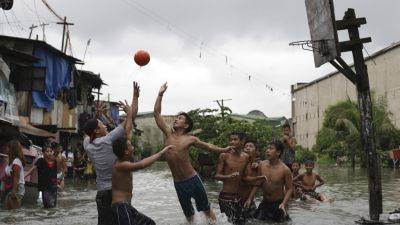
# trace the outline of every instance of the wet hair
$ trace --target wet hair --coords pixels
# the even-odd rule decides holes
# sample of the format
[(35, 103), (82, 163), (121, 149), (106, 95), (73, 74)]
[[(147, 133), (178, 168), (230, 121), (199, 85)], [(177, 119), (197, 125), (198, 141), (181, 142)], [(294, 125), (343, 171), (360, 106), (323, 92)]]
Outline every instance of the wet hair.
[(94, 132), (98, 127), (98, 120), (96, 119), (89, 119), (85, 124), (84, 129), (84, 133), (90, 137), (90, 142), (92, 142), (95, 138), (95, 132)]
[(128, 146), (126, 137), (122, 137), (113, 141), (112, 146), (114, 154), (116, 155), (118, 159), (122, 159), (124, 155), (126, 149), (127, 151), (128, 147)]
[(257, 142), (253, 140), (249, 139), (246, 139), (245, 144), (244, 142), (245, 146), (247, 143), (253, 143), (256, 148), (257, 148)]
[(288, 128), (291, 129), (290, 125), (288, 124), (290, 123), (285, 123), (282, 127), (282, 129)]
[(301, 166), (301, 163), (298, 161), (294, 161), (292, 164), (292, 165), (295, 164), (299, 164), (297, 165)]
[(273, 141), (269, 142), (269, 145), (271, 145), (275, 146), (276, 149), (280, 154), (281, 155), (284, 149), (284, 147), (283, 143), (279, 140), (271, 140)]
[(246, 138), (246, 137), (245, 133), (236, 131), (234, 131), (230, 133), (231, 136), (234, 135), (238, 136), (240, 140), (245, 140)]
[(180, 116), (181, 115), (185, 117), (185, 122), (188, 126), (185, 130), (186, 133), (189, 133), (193, 128), (193, 121), (187, 113), (183, 112), (180, 113), (176, 116)]
[(314, 166), (315, 164), (315, 162), (311, 160), (307, 160), (305, 163), (306, 167), (308, 165), (310, 165)]
[(20, 143), (17, 139), (14, 139), (8, 142), (9, 151), (8, 156), (9, 154), (9, 163), (10, 165), (13, 163), (14, 159), (19, 158), (24, 166), (25, 164), (25, 160), (22, 149), (22, 145)]

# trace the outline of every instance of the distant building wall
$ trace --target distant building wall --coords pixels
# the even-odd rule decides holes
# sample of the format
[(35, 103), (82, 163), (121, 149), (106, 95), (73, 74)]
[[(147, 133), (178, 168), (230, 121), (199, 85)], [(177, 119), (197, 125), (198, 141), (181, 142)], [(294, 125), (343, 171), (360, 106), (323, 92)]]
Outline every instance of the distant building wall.
[[(163, 133), (158, 127), (156, 123), (152, 111), (151, 113), (147, 113), (142, 115), (138, 115), (138, 116), (135, 121), (135, 122), (137, 126), (136, 128), (143, 131), (140, 138), (143, 143), (148, 143), (153, 147), (151, 148), (155, 148), (158, 146), (163, 144)], [(167, 125), (172, 126), (173, 120), (177, 117), (175, 116), (170, 116), (168, 115), (163, 117)]]
[[(296, 85), (292, 85), (292, 115), (295, 135), (298, 142), (302, 147), (310, 148), (315, 144), (318, 131), (322, 128), (325, 110), (330, 106), (338, 102), (350, 99), (357, 102), (357, 95), (355, 86), (340, 73), (336, 72), (307, 84), (303, 83)], [(400, 61), (400, 43), (397, 43), (374, 54), (367, 58), (366, 63), (368, 68), (370, 84), (371, 88), (377, 96), (386, 96), (388, 100), (388, 108), (393, 115), (391, 118), (392, 122), (398, 127), (400, 127), (400, 67), (398, 66)]]

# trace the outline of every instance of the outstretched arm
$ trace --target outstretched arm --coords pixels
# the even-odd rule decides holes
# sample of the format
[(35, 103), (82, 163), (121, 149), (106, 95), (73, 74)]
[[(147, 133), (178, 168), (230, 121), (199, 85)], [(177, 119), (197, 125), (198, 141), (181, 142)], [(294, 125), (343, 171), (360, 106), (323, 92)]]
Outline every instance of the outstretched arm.
[(224, 153), (228, 152), (233, 148), (230, 146), (224, 148), (218, 147), (208, 143), (201, 141), (199, 138), (195, 137), (193, 144), (197, 147), (203, 149), (207, 151), (219, 153)]
[(161, 115), (161, 104), (163, 95), (167, 88), (167, 83), (165, 83), (165, 84), (161, 86), (155, 103), (154, 108), (154, 116), (157, 126), (163, 131), (164, 135), (168, 136), (171, 132), (171, 131), (165, 122)]
[(164, 149), (157, 153), (153, 155), (138, 162), (134, 163), (126, 161), (115, 165), (115, 167), (117, 170), (126, 171), (134, 171), (146, 168), (150, 166), (155, 162), (167, 151), (171, 149), (175, 148), (175, 146), (171, 145), (164, 148)]
[(131, 133), (133, 126), (133, 122), (137, 114), (138, 108), (138, 99), (140, 91), (140, 89), (139, 85), (135, 82), (133, 82), (133, 95), (132, 99), (131, 106), (128, 105), (126, 101), (125, 100), (125, 104), (121, 102), (120, 103), (125, 112), (127, 112), (127, 116), (126, 121), (124, 125), (125, 136), (129, 139), (130, 139)]
[(132, 112), (132, 122), (136, 119), (138, 111), (138, 99), (140, 95), (140, 87), (137, 82), (134, 82), (133, 85), (134, 86), (133, 95), (131, 106)]

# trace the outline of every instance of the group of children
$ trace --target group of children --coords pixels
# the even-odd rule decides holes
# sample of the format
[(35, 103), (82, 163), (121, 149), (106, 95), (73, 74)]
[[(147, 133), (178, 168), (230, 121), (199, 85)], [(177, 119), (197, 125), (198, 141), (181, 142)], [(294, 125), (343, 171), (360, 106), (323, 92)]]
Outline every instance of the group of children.
[[(133, 153), (134, 149), (130, 141), (133, 120), (137, 116), (139, 89), (138, 83), (134, 83), (132, 104), (120, 102), (121, 107), (127, 114), (126, 120), (109, 133), (104, 125), (100, 120), (92, 119), (86, 122), (85, 129), (86, 137), (84, 141), (84, 148), (93, 162), (97, 175), (97, 185), (98, 191), (96, 197), (98, 213), (98, 224), (156, 224), (153, 220), (139, 212), (131, 205), (132, 195), (132, 172), (149, 166), (163, 155), (172, 173), (173, 182), (181, 208), (188, 222), (193, 222), (195, 213), (191, 199), (195, 200), (197, 211), (202, 211), (211, 223), (216, 223), (216, 217), (210, 205), (203, 183), (191, 164), (189, 158), (189, 147), (194, 146), (212, 152), (220, 153), (215, 178), (223, 182), (223, 188), (218, 199), (221, 212), (226, 214), (229, 221), (235, 224), (244, 224), (248, 218), (267, 220), (283, 221), (289, 219), (286, 207), (287, 203), (296, 193), (318, 199), (315, 188), (323, 184), (322, 177), (312, 172), (313, 164), (307, 163), (306, 168), (307, 172), (293, 177), (292, 168), (296, 174), (300, 168), (300, 164), (291, 162), (285, 163), (280, 159), (285, 155), (285, 159), (294, 160), (294, 142), (285, 130), (283, 140), (271, 141), (265, 151), (266, 160), (262, 161), (257, 157), (256, 141), (246, 140), (245, 134), (238, 132), (232, 133), (229, 138), (229, 146), (222, 148), (203, 142), (198, 138), (188, 134), (193, 129), (193, 121), (187, 113), (179, 113), (171, 126), (167, 125), (161, 115), (161, 104), (163, 96), (167, 88), (167, 83), (160, 87), (154, 108), (154, 116), (156, 123), (164, 135), (165, 148), (159, 152), (138, 162), (132, 162)], [(254, 200), (258, 189), (262, 189), (263, 199), (257, 208)], [(319, 184), (315, 185), (318, 179)]]
[[(193, 121), (187, 113), (180, 113), (173, 122), (171, 126), (167, 125), (161, 115), (161, 104), (163, 96), (167, 88), (167, 83), (160, 87), (154, 107), (154, 116), (156, 123), (164, 135), (164, 143), (166, 147), (157, 153), (138, 162), (133, 162), (133, 147), (130, 140), (134, 120), (138, 111), (138, 101), (140, 90), (138, 84), (134, 82), (132, 103), (120, 102), (120, 106), (127, 114), (126, 120), (110, 132), (102, 122), (96, 118), (87, 120), (84, 130), (86, 136), (83, 142), (83, 148), (93, 164), (96, 174), (98, 224), (156, 224), (152, 219), (139, 212), (131, 205), (132, 195), (132, 172), (150, 166), (163, 155), (172, 173), (173, 182), (181, 208), (188, 222), (193, 222), (195, 213), (191, 198), (195, 200), (197, 211), (202, 211), (211, 223), (216, 223), (216, 217), (210, 205), (203, 183), (191, 164), (189, 158), (189, 147), (194, 146), (210, 152), (220, 153), (217, 165), (215, 179), (223, 181), (223, 187), (219, 195), (218, 201), (221, 213), (225, 213), (229, 221), (235, 224), (243, 224), (250, 218), (265, 220), (283, 221), (289, 219), (286, 207), (289, 200), (294, 197), (324, 201), (325, 197), (315, 192), (316, 188), (323, 185), (324, 181), (320, 176), (312, 171), (314, 166), (313, 162), (306, 162), (306, 173), (298, 174), (300, 167), (299, 163), (294, 162), (294, 148), (295, 142), (289, 135), (285, 125), (283, 139), (270, 142), (264, 152), (266, 160), (261, 161), (257, 155), (256, 142), (246, 139), (246, 134), (239, 132), (232, 132), (229, 137), (229, 146), (222, 148), (204, 142), (189, 133), (193, 128)], [(43, 153), (44, 157), (38, 160), (33, 168), (24, 175), (23, 170), (23, 157), (20, 144), (16, 141), (15, 146), (11, 142), (9, 156), (10, 162), (9, 169), (12, 179), (12, 189), (6, 198), (19, 200), (23, 194), (23, 178), (37, 169), (39, 181), (38, 189), (42, 192), (44, 207), (54, 207), (57, 199), (57, 189), (60, 185), (65, 168), (65, 159), (58, 154), (54, 154), (54, 150), (59, 148), (45, 147)], [(260, 188), (263, 197), (261, 203), (257, 206), (254, 199)], [(84, 167), (83, 162), (76, 168), (76, 174), (81, 174)]]
[[(62, 146), (54, 142), (44, 145), (41, 152), (41, 156), (34, 160), (30, 169), (24, 170), (27, 166), (23, 152), (23, 147), (19, 139), (10, 140), (6, 145), (6, 154), (2, 154), (2, 159), (6, 161), (5, 173), (0, 182), (0, 201), (5, 209), (13, 209), (20, 208), (25, 194), (25, 180), (32, 180), (28, 178), (34, 173), (37, 172), (37, 188), (42, 194), (42, 200), (44, 208), (52, 208), (56, 206), (57, 198), (57, 193), (64, 190), (65, 183), (64, 178), (68, 172), (67, 159), (62, 153)], [(88, 165), (80, 152), (77, 152), (74, 166), (73, 167), (73, 173), (75, 177), (92, 177), (93, 172), (88, 171)]]

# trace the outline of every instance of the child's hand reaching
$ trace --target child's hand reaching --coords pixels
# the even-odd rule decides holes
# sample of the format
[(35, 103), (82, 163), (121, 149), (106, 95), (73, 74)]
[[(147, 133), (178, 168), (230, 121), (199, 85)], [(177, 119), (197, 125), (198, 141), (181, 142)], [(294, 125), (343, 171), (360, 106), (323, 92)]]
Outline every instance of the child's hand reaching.
[(173, 145), (168, 145), (170, 146), (167, 146), (159, 152), (162, 154), (164, 154), (170, 150), (175, 148), (177, 146)]

